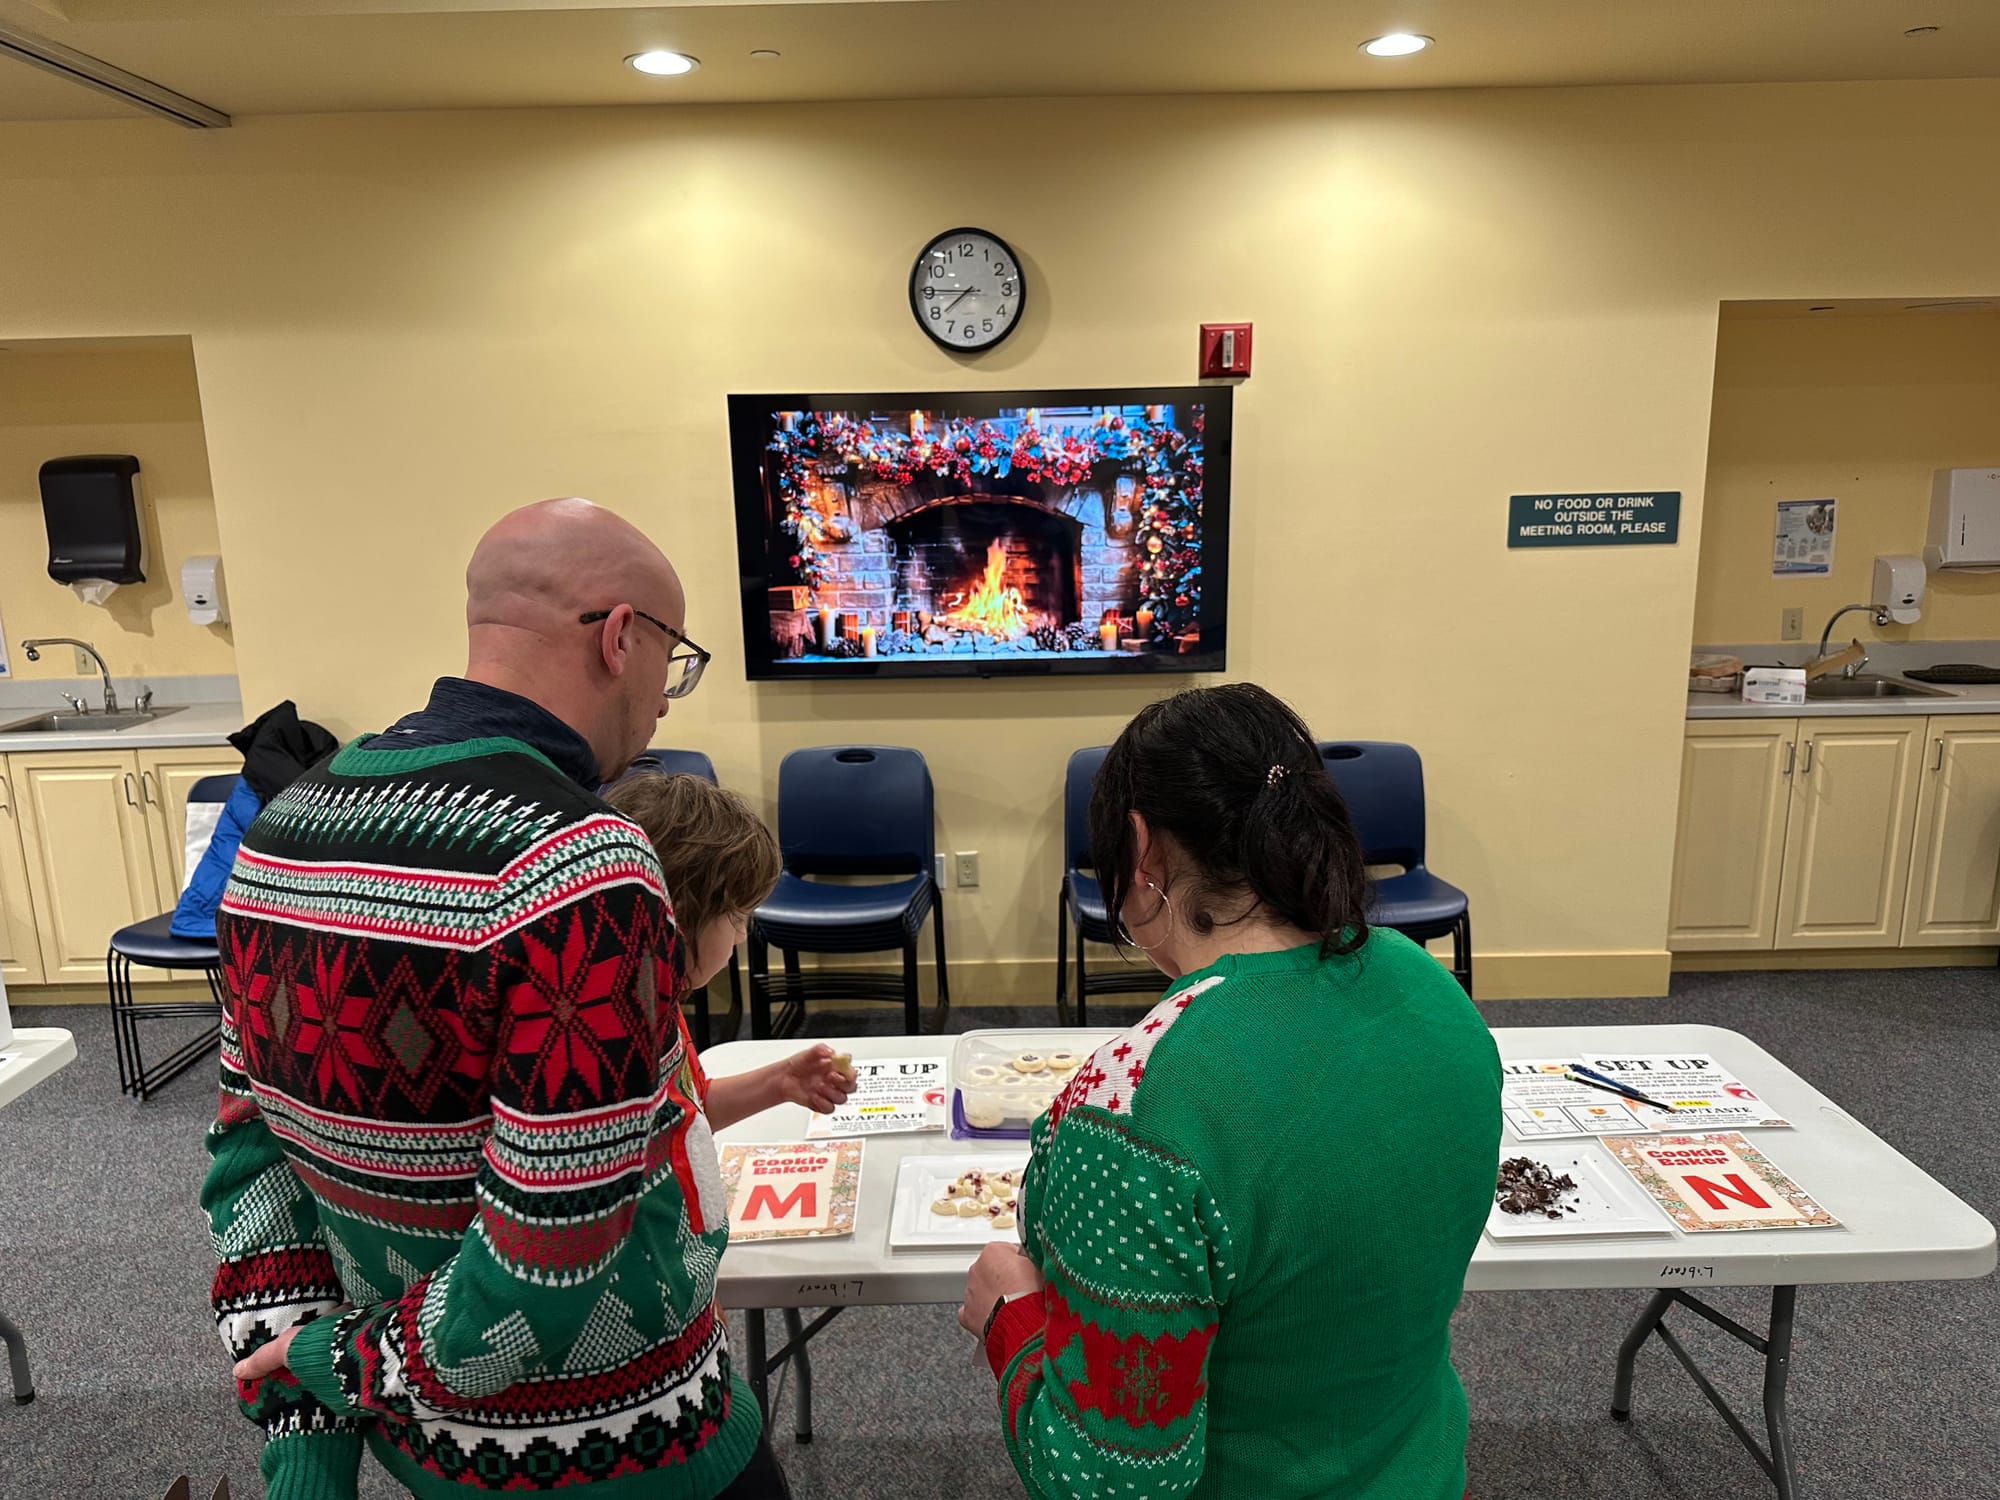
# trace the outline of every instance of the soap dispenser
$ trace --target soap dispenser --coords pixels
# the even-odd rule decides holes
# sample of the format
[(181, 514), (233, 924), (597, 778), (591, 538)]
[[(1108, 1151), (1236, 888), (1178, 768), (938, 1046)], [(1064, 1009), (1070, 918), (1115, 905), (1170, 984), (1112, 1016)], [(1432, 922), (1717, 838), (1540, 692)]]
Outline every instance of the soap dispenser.
[(1870, 601), (1877, 612), (1878, 623), (1912, 624), (1918, 620), (1927, 580), (1926, 568), (1922, 557), (1910, 555), (1882, 555), (1874, 559), (1873, 588)]

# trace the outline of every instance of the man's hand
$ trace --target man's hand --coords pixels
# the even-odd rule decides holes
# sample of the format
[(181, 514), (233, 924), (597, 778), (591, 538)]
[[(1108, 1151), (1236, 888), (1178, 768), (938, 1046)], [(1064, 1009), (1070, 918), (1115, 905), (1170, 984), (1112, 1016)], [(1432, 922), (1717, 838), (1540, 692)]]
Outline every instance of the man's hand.
[(846, 1102), (858, 1084), (858, 1076), (849, 1060), (824, 1043), (802, 1050), (778, 1066), (777, 1083), (781, 1101), (803, 1105), (818, 1113), (830, 1113)]
[(233, 1372), (236, 1379), (245, 1382), (255, 1382), (286, 1368), (289, 1348), (301, 1325), (294, 1325), (235, 1364)]
[(1022, 1249), (1015, 1244), (993, 1243), (983, 1250), (969, 1271), (965, 1295), (957, 1317), (961, 1327), (977, 1339), (984, 1335), (988, 1319), (1000, 1298), (1024, 1294), (1039, 1295), (1044, 1287), (1044, 1279)]

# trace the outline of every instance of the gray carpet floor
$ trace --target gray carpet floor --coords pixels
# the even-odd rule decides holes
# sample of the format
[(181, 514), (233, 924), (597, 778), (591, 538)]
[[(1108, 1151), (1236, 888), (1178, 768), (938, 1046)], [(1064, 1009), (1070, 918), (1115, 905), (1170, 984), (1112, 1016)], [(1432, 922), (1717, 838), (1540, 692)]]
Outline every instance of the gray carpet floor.
[[(31, 1338), (39, 1398), (26, 1408), (0, 1404), (0, 1498), (157, 1500), (174, 1474), (229, 1475), (238, 1497), (256, 1494), (256, 1434), (236, 1413), (205, 1299), (212, 1262), (195, 1198), (212, 1095), (205, 1065), (142, 1107), (118, 1095), (106, 1013), (96, 1008), (17, 1009), (17, 1025), (64, 1025), (78, 1034), (80, 1061), (0, 1114), (0, 1302)], [(1708, 1022), (1750, 1034), (1990, 1218), (2000, 1211), (2000, 1114), (1993, 1105), (2000, 1036), (2000, 975), (1988, 970), (1681, 975), (1667, 1000), (1499, 1002), (1481, 1006), (1492, 1024)], [(1771, 1493), (1752, 1462), (1656, 1343), (1640, 1359), (1635, 1422), (1622, 1428), (1606, 1419), (1613, 1350), (1644, 1298), (1638, 1293), (1476, 1294), (1458, 1312), (1455, 1354), (1471, 1400), (1470, 1468), (1478, 1499), (1732, 1500)], [(2000, 1497), (2000, 1284), (1983, 1282), (1811, 1288), (1801, 1293), (1792, 1409), (1807, 1498)], [(787, 1392), (776, 1425), (778, 1451), (802, 1500), (982, 1500), (1020, 1494), (998, 1440), (992, 1382), (947, 1308), (850, 1310), (813, 1343), (817, 1441), (792, 1443)], [(1685, 1337), (1733, 1395), (1754, 1409), (1758, 1372), (1751, 1354), (1698, 1324)], [(814, 1035), (894, 1028), (891, 1011), (814, 1018)], [(1028, 1011), (959, 1007), (949, 1028), (1052, 1021)], [(1718, 1304), (1755, 1325), (1766, 1310), (1755, 1294), (1717, 1292)], [(363, 1483), (367, 1500), (398, 1494), (376, 1470)]]

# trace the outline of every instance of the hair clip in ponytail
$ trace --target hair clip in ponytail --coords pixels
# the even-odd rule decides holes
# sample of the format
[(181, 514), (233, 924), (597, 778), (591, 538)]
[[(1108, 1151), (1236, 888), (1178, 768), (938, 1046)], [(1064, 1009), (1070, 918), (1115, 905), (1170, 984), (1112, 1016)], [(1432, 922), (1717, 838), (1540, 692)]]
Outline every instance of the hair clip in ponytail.
[(1267, 769), (1266, 782), (1267, 787), (1275, 785), (1289, 774), (1289, 768), (1281, 764), (1274, 764)]

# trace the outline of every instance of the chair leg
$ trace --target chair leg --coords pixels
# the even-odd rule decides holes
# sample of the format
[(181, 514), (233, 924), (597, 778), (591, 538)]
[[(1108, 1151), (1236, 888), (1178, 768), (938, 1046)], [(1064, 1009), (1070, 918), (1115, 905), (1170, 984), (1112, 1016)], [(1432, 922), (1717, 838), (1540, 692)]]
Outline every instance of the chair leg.
[[(797, 950), (782, 950), (784, 970), (787, 983), (787, 1001), (778, 1021), (778, 1025), (788, 1025), (787, 1018), (796, 1018), (798, 1030), (803, 1028), (805, 1006), (801, 956)], [(786, 1035), (792, 1034), (792, 1030), (787, 1028)]]
[(1080, 922), (1075, 922), (1073, 933), (1076, 951), (1075, 962), (1075, 978), (1077, 1026), (1087, 1026), (1088, 980), (1086, 957), (1086, 943)]
[(933, 905), (931, 916), (933, 928), (938, 1000), (936, 1008), (936, 1024), (933, 1029), (938, 1034), (945, 1034), (950, 1008), (950, 999), (944, 914), (942, 901)]
[(764, 1039), (771, 1035), (771, 1000), (768, 946), (760, 934), (753, 929), (748, 940), (751, 1038)]
[(1453, 929), (1454, 972), (1469, 998), (1473, 997), (1472, 951), (1471, 928), (1468, 906)]
[(133, 1092), (132, 1076), (126, 1027), (126, 1003), (121, 982), (129, 974), (122, 956), (114, 950), (106, 953), (108, 995), (113, 1031), (114, 1049), (121, 1093), (129, 1095)]
[(693, 1039), (698, 1052), (710, 1047), (710, 1000), (708, 986), (705, 984), (690, 995), (693, 1013)]
[(905, 1035), (921, 1035), (920, 995), (917, 946), (914, 934), (906, 935), (903, 945), (903, 980), (905, 1015)]
[(727, 1018), (727, 1033), (724, 1040), (734, 1040), (740, 1030), (744, 1011), (744, 984), (738, 952), (732, 948), (728, 966), (731, 999)]
[(1070, 1024), (1068, 996), (1068, 940), (1069, 934), (1068, 883), (1066, 877), (1059, 888), (1058, 915), (1058, 946), (1055, 1003), (1057, 1008), (1059, 1025), (1066, 1026)]

